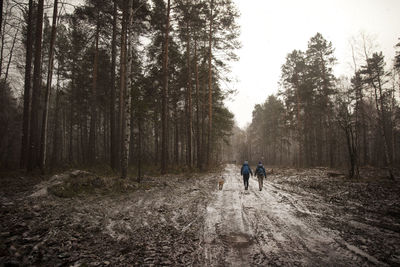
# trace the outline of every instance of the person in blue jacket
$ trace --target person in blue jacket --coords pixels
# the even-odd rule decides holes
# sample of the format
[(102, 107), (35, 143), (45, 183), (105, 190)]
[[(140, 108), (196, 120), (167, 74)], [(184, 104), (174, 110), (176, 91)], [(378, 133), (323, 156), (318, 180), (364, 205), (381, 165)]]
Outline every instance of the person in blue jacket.
[(245, 188), (245, 190), (248, 190), (249, 182), (249, 175), (253, 176), (252, 170), (251, 169), (248, 164), (248, 161), (245, 161), (241, 169), (241, 174), (243, 177), (244, 184)]
[(263, 179), (266, 178), (266, 172), (264, 167), (261, 162), (259, 162), (255, 171), (254, 175), (257, 176), (259, 184), (259, 189), (261, 192), (263, 185)]

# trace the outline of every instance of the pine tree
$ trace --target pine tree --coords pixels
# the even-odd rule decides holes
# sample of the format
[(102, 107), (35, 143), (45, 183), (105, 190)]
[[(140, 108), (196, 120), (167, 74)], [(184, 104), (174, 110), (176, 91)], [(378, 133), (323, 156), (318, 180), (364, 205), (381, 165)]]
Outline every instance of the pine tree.
[(306, 60), (310, 77), (310, 84), (313, 89), (313, 93), (315, 104), (313, 114), (318, 114), (317, 116), (313, 116), (314, 126), (316, 130), (316, 134), (314, 135), (316, 146), (316, 157), (318, 165), (322, 165), (327, 162), (333, 168), (334, 160), (333, 155), (334, 141), (331, 130), (332, 120), (332, 105), (330, 97), (334, 92), (334, 86), (333, 65), (335, 64), (336, 60), (333, 54), (334, 50), (331, 42), (328, 42), (319, 32), (315, 36), (310, 39), (306, 53)]
[(111, 100), (110, 107), (110, 147), (111, 145), (110, 154), (110, 164), (113, 170), (117, 169), (118, 164), (117, 158), (118, 146), (117, 141), (116, 116), (116, 65), (117, 43), (117, 15), (118, 17), (117, 10), (117, 1), (113, 0), (113, 9), (112, 32), (112, 40), (111, 45), (112, 49), (111, 56), (112, 57), (111, 64), (111, 85), (110, 102)]
[(132, 80), (131, 76), (132, 58), (133, 28), (132, 30), (133, 20), (133, 0), (129, 0), (127, 7), (127, 9), (123, 11), (126, 12), (126, 39), (128, 48), (124, 54), (126, 58), (124, 59), (126, 66), (126, 68), (123, 74), (125, 76), (124, 80), (125, 84), (124, 86), (125, 92), (124, 98), (125, 98), (124, 108), (125, 107), (124, 114), (125, 112), (124, 120), (123, 145), (122, 149), (121, 172), (121, 177), (126, 179), (128, 170), (129, 160), (129, 152), (131, 135), (131, 94)]
[(47, 135), (49, 106), (51, 86), (53, 70), (54, 54), (54, 50), (56, 35), (57, 24), (58, 6), (58, 0), (54, 0), (53, 13), (53, 19), (52, 24), (51, 37), (49, 51), (49, 58), (48, 67), (47, 82), (46, 87), (45, 100), (42, 123), (41, 137), (40, 158), (40, 167), (43, 174), (46, 166), (47, 150)]
[(41, 73), (42, 42), (43, 13), (44, 0), (39, 0), (38, 4), (36, 25), (35, 40), (34, 66), (32, 96), (31, 118), (30, 121), (30, 133), (29, 152), (29, 156), (27, 168), (28, 171), (33, 171), (35, 167), (39, 167), (39, 163), (38, 161), (40, 145), (39, 128), (39, 109), (41, 98), (41, 86), (42, 82)]
[(27, 32), (26, 44), (25, 67), (24, 94), (24, 102), (23, 119), (22, 138), (21, 145), (20, 168), (25, 168), (27, 165), (27, 160), (29, 156), (29, 144), (30, 122), (30, 118), (31, 112), (30, 108), (31, 104), (31, 70), (32, 64), (33, 44), (32, 40), (33, 10), (33, 0), (29, 0), (28, 14), (27, 21)]
[(389, 117), (387, 109), (387, 105), (388, 99), (386, 98), (390, 95), (385, 90), (384, 85), (387, 81), (386, 78), (388, 74), (385, 72), (384, 68), (385, 64), (384, 59), (382, 52), (378, 53), (374, 53), (371, 58), (368, 58), (365, 66), (362, 66), (361, 72), (364, 76), (364, 81), (373, 88), (375, 99), (375, 107), (378, 114), (378, 123), (381, 136), (383, 141), (384, 157), (385, 163), (388, 169), (390, 179), (394, 178), (393, 174), (392, 157), (389, 152), (389, 149), (391, 146), (388, 134), (386, 128), (389, 124)]
[(168, 49), (169, 41), (170, 19), (170, 11), (171, 7), (170, 4), (170, 0), (168, 0), (167, 8), (166, 23), (165, 32), (164, 39), (165, 37), (164, 44), (164, 48), (163, 71), (163, 76), (162, 99), (162, 109), (161, 116), (162, 130), (161, 143), (162, 141), (161, 150), (161, 173), (164, 174), (167, 172), (168, 152), (168, 129), (167, 127), (168, 121), (167, 122), (168, 117)]

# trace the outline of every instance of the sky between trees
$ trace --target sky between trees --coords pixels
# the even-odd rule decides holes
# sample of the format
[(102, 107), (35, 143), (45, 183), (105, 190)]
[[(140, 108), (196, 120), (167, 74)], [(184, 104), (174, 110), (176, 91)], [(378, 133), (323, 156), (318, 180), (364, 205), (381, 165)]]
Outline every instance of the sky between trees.
[(227, 101), (227, 105), (234, 114), (237, 124), (242, 128), (251, 122), (254, 105), (264, 102), (268, 95), (277, 93), (279, 87), (278, 83), (281, 73), (281, 67), (284, 63), (286, 55), (294, 49), (306, 50), (309, 38), (319, 32), (328, 40), (332, 42), (337, 60), (334, 73), (337, 78), (343, 75), (348, 76), (353, 73), (351, 65), (351, 48), (349, 44), (351, 38), (359, 36), (360, 32), (372, 37), (378, 51), (382, 51), (388, 64), (392, 62), (395, 51), (394, 47), (400, 34), (400, 1), (396, 0), (304, 0), (300, 1), (294, 0), (267, 1), (262, 0), (234, 0), (241, 14), (238, 23), (241, 27), (241, 34), (240, 39), (243, 47), (236, 52), (240, 59), (232, 64), (232, 75), (233, 81), (225, 86), (237, 90), (237, 94)]

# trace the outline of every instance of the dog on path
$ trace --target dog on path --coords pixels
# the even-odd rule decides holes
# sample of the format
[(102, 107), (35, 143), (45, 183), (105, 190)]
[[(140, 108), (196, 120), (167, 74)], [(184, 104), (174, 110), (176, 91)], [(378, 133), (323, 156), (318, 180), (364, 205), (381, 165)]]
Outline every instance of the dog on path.
[(224, 182), (224, 178), (222, 176), (218, 181), (219, 190), (222, 190)]

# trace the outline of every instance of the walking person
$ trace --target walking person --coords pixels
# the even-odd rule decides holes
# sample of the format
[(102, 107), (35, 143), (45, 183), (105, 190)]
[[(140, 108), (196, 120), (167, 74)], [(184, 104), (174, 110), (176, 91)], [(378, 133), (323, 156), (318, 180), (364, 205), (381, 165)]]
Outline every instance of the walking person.
[(252, 170), (251, 169), (248, 164), (248, 161), (245, 161), (241, 169), (241, 175), (243, 175), (243, 179), (245, 188), (245, 190), (248, 190), (249, 182), (249, 175), (253, 176)]
[(261, 192), (263, 185), (263, 179), (266, 178), (266, 171), (260, 160), (260, 162), (258, 164), (256, 169), (254, 175), (257, 176), (259, 185), (259, 189)]

